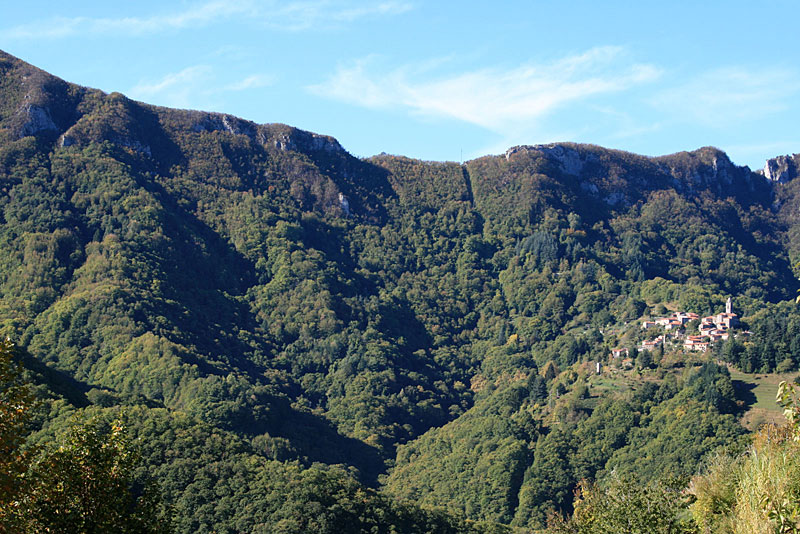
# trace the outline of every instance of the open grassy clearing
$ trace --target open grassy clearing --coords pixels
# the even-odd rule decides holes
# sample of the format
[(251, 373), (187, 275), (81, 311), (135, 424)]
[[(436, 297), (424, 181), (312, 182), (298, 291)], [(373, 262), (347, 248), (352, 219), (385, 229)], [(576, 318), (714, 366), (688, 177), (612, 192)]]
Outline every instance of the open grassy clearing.
[(782, 411), (775, 401), (778, 386), (781, 381), (792, 381), (798, 376), (797, 372), (782, 374), (746, 374), (731, 367), (730, 372), (737, 395), (749, 407), (743, 414), (743, 423), (749, 430), (754, 430), (766, 423), (772, 423), (781, 424), (785, 422)]
[[(779, 383), (784, 380), (793, 381), (800, 373), (796, 372), (781, 374), (745, 374), (729, 365), (729, 368), (738, 399), (742, 402), (743, 407), (742, 422), (745, 427), (754, 431), (764, 424), (770, 423), (781, 424), (785, 422), (782, 412), (775, 400)], [(636, 390), (643, 380), (658, 380), (648, 372), (642, 374), (634, 370), (624, 370), (606, 367), (601, 375), (591, 375), (588, 381), (593, 397), (600, 397), (608, 393), (619, 393), (629, 390)]]
[[(781, 381), (794, 381), (800, 374), (796, 372), (780, 374), (774, 373), (746, 374), (728, 365), (736, 394), (742, 408), (741, 423), (752, 432), (765, 424), (772, 423), (779, 425), (785, 423), (782, 411), (775, 401), (778, 386)], [(665, 373), (652, 370), (642, 371), (629, 368), (625, 369), (610, 365), (604, 366), (600, 375), (594, 374), (594, 365), (587, 365), (584, 369), (590, 391), (590, 398), (585, 401), (588, 407), (593, 407), (598, 400), (609, 394), (621, 394), (627, 391), (636, 391), (644, 381), (661, 382)], [(682, 366), (666, 371), (666, 374), (673, 374), (679, 378), (687, 369), (701, 365), (704, 355), (697, 354), (683, 355)]]

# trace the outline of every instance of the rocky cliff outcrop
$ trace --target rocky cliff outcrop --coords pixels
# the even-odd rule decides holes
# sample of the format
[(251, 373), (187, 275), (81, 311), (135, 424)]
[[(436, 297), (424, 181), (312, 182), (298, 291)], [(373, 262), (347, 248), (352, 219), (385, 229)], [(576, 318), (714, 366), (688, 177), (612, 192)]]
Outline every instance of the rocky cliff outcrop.
[(57, 131), (58, 128), (51, 118), (49, 111), (45, 108), (36, 105), (26, 104), (21, 108), (19, 112), (22, 116), (23, 123), (19, 131), (19, 137), (23, 137), (33, 135), (45, 131)]
[(580, 175), (585, 162), (590, 155), (582, 154), (574, 147), (569, 144), (557, 143), (526, 146), (518, 146), (510, 148), (506, 151), (505, 156), (506, 160), (510, 160), (515, 154), (522, 152), (536, 152), (557, 164), (561, 171), (567, 174), (575, 176)]
[(785, 183), (792, 180), (798, 176), (798, 167), (800, 167), (800, 154), (795, 154), (790, 156), (786, 155), (780, 156), (767, 160), (762, 173), (766, 178), (774, 182)]
[(335, 138), (306, 131), (280, 124), (270, 124), (262, 126), (262, 129), (274, 147), (282, 151), (321, 152), (332, 154), (347, 155), (346, 151)]

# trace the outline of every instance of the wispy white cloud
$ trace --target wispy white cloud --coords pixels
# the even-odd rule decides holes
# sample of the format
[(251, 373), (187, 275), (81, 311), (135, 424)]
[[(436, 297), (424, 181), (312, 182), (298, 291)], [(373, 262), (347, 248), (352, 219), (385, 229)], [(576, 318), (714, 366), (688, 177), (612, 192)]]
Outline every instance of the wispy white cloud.
[(159, 78), (142, 80), (127, 92), (133, 98), (151, 103), (173, 107), (186, 108), (196, 108), (213, 107), (212, 98), (224, 98), (224, 93), (237, 92), (262, 88), (274, 84), (275, 77), (265, 74), (256, 74), (225, 84), (221, 84), (212, 67), (208, 65), (195, 65), (173, 73), (169, 73)]
[(222, 88), (223, 91), (241, 91), (266, 87), (274, 84), (275, 79), (274, 76), (258, 74), (249, 76), (239, 81), (227, 85)]
[(287, 31), (304, 31), (314, 29), (333, 28), (365, 18), (369, 18), (400, 15), (414, 9), (414, 4), (406, 1), (386, 1), (366, 6), (352, 0), (296, 0), (287, 2), (270, 2), (268, 7), (260, 5), (251, 12), (252, 21), (272, 29)]
[(651, 134), (659, 131), (663, 129), (665, 125), (663, 121), (659, 120), (655, 121), (644, 121), (629, 110), (625, 108), (620, 108), (604, 105), (606, 106), (592, 106), (591, 109), (606, 119), (605, 124), (613, 124), (613, 127), (605, 132), (605, 137), (612, 140), (621, 140)]
[(721, 128), (726, 128), (733, 124), (786, 110), (793, 104), (789, 99), (795, 99), (800, 91), (800, 77), (795, 70), (771, 67), (765, 68), (726, 67), (709, 71), (673, 88), (666, 89), (656, 94), (651, 100), (651, 104), (677, 121), (692, 123)]
[(205, 65), (190, 66), (176, 73), (170, 73), (157, 80), (146, 80), (139, 83), (129, 91), (129, 95), (133, 98), (162, 105), (181, 108), (192, 107), (198, 107), (198, 96), (208, 95), (208, 84), (212, 77), (212, 67)]
[(177, 30), (193, 27), (203, 27), (215, 21), (237, 15), (246, 14), (250, 9), (247, 2), (232, 3), (221, 1), (214, 1), (193, 6), (181, 12), (144, 17), (97, 18), (80, 16), (71, 18), (58, 17), (17, 26), (0, 31), (0, 35), (8, 39), (23, 39), (62, 38), (77, 35), (141, 35), (157, 33), (169, 30)]
[(43, 21), (39, 21), (35, 23), (20, 25), (5, 29), (0, 31), (0, 35), (6, 39), (11, 40), (17, 40), (38, 39), (42, 40), (51, 39), (58, 39), (74, 35), (80, 32), (81, 26), (85, 23), (86, 19), (82, 17), (69, 18), (61, 17), (56, 17)]
[(514, 131), (535, 129), (537, 122), (560, 107), (599, 95), (624, 91), (635, 86), (656, 80), (662, 72), (652, 65), (627, 62), (624, 49), (617, 47), (597, 47), (582, 54), (565, 57), (545, 64), (527, 64), (508, 69), (487, 68), (446, 76), (436, 76), (429, 66), (407, 66), (384, 72), (375, 69), (376, 58), (367, 58), (339, 68), (327, 81), (308, 88), (315, 94), (368, 108), (381, 109), (401, 108), (423, 116), (457, 119), (506, 135)]
[(0, 30), (0, 36), (7, 40), (56, 39), (82, 35), (138, 36), (191, 28), (201, 28), (230, 19), (239, 19), (282, 31), (299, 31), (322, 27), (329, 27), (369, 17), (398, 15), (413, 9), (413, 3), (397, 1), (387, 1), (367, 6), (360, 6), (351, 0), (296, 0), (287, 2), (246, 0), (238, 0), (234, 2), (216, 0), (208, 2), (193, 4), (182, 11), (143, 17), (98, 18), (85, 16), (67, 17), (56, 17)]
[(333, 13), (334, 18), (341, 21), (352, 21), (363, 18), (373, 16), (399, 15), (411, 11), (414, 7), (410, 2), (385, 1), (378, 4), (341, 9)]

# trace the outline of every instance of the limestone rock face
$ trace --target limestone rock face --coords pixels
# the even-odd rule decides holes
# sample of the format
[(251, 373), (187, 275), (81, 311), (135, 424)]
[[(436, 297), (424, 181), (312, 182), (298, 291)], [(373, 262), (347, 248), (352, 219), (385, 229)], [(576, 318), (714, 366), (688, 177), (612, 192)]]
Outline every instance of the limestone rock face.
[(780, 156), (767, 160), (762, 174), (768, 179), (774, 182), (785, 183), (793, 179), (798, 176), (798, 163), (800, 163), (800, 154), (795, 154), (791, 156), (787, 155)]
[(350, 216), (350, 208), (349, 201), (344, 194), (340, 192), (338, 195), (340, 207), (347, 218)]
[(567, 174), (578, 176), (581, 172), (583, 168), (584, 162), (577, 150), (559, 145), (539, 145), (535, 148), (550, 158), (556, 160), (563, 171)]
[(22, 137), (31, 136), (44, 131), (59, 131), (49, 112), (46, 108), (31, 104), (25, 104), (19, 111), (24, 120), (18, 136)]
[(190, 113), (198, 116), (196, 121), (192, 126), (192, 131), (197, 133), (204, 132), (211, 132), (220, 131), (229, 133), (235, 135), (245, 135), (255, 140), (257, 128), (254, 123), (229, 115), (217, 113), (195, 112)]
[(508, 149), (505, 154), (506, 160), (510, 160), (515, 153), (533, 151), (539, 152), (547, 158), (557, 163), (564, 173), (575, 176), (579, 176), (584, 166), (584, 161), (577, 149), (559, 144), (539, 144), (541, 145), (523, 146), (518, 146)]
[(273, 140), (274, 146), (280, 150), (285, 151), (321, 151), (329, 153), (338, 153), (345, 154), (346, 152), (336, 139), (332, 137), (318, 134), (297, 129), (292, 129), (289, 131), (281, 134)]

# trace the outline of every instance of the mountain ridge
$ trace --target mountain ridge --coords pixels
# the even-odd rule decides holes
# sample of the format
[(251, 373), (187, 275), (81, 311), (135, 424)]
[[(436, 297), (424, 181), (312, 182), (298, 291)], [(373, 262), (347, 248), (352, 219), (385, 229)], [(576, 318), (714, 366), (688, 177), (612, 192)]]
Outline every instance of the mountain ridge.
[[(9, 70), (23, 71), (16, 74), (23, 77), (23, 83), (31, 86), (13, 113), (0, 113), (0, 127), (4, 126), (18, 137), (46, 132), (58, 132), (59, 141), (64, 147), (80, 141), (72, 138), (69, 131), (78, 126), (78, 122), (92, 111), (91, 103), (79, 102), (101, 96), (111, 101), (119, 100), (157, 113), (167, 111), (183, 113), (183, 126), (198, 132), (224, 131), (234, 135), (245, 135), (263, 145), (269, 143), (281, 150), (320, 151), (350, 155), (334, 137), (303, 130), (280, 123), (268, 123), (260, 124), (225, 113), (194, 110), (179, 110), (132, 100), (118, 92), (105, 93), (99, 90), (69, 83), (0, 50), (0, 69), (6, 77)], [(722, 169), (734, 167), (739, 169), (750, 168), (735, 166), (721, 149), (710, 146), (658, 156), (643, 156), (627, 151), (602, 147), (592, 144), (567, 142), (519, 145), (507, 149), (503, 155), (508, 159), (515, 153), (523, 150), (543, 152), (554, 157), (568, 174), (574, 174), (583, 166), (574, 155), (577, 150), (590, 153), (597, 149), (665, 162), (690, 156), (702, 156), (712, 152), (721, 157)], [(763, 170), (755, 171), (773, 181), (787, 181), (797, 176), (796, 166), (799, 155), (778, 155), (767, 160)], [(62, 97), (71, 93), (74, 105), (73, 109), (56, 106), (57, 113), (50, 106), (53, 98)], [(148, 146), (129, 136), (117, 139), (131, 148), (147, 152)], [(369, 160), (380, 156), (370, 156), (363, 159)], [(88, 111), (81, 108), (81, 104), (89, 107)], [(494, 156), (486, 155), (475, 159)]]

